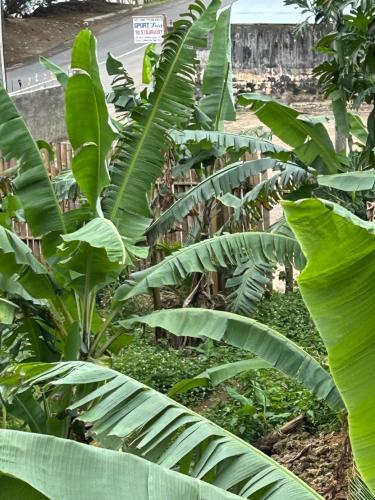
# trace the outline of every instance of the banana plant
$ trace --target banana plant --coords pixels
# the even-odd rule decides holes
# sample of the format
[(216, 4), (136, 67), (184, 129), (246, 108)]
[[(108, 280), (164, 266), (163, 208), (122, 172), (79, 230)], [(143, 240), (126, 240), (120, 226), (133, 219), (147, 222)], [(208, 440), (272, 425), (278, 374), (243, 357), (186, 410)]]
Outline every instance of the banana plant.
[[(53, 355), (66, 360), (99, 358), (109, 351), (113, 342), (123, 335), (121, 329), (108, 339), (107, 331), (125, 301), (142, 293), (147, 293), (160, 286), (176, 284), (184, 280), (190, 273), (211, 271), (239, 265), (251, 258), (255, 261), (266, 258), (276, 262), (294, 261), (298, 267), (301, 254), (299, 247), (293, 239), (283, 236), (252, 233), (248, 234), (226, 235), (199, 243), (174, 254), (158, 265), (144, 272), (132, 274), (128, 281), (115, 292), (112, 311), (105, 318), (101, 318), (96, 308), (96, 295), (103, 286), (114, 281), (132, 260), (134, 255), (145, 256), (145, 248), (133, 245), (101, 210), (102, 192), (106, 195), (105, 183), (110, 183), (107, 158), (114, 133), (105, 105), (105, 97), (100, 85), (95, 54), (95, 40), (88, 31), (83, 31), (77, 38), (73, 51), (73, 74), (66, 83), (67, 118), (68, 128), (76, 153), (70, 178), (74, 177), (83, 196), (79, 209), (62, 213), (52, 184), (46, 176), (46, 185), (55, 203), (55, 213), (60, 214), (64, 229), (56, 225), (51, 232), (49, 226), (43, 228), (42, 248), (45, 264), (40, 263), (28, 248), (11, 230), (1, 227), (2, 238), (0, 267), (5, 291), (13, 284), (12, 292), (27, 300), (39, 301), (48, 313), (45, 322), (34, 316), (29, 319), (36, 327), (29, 330), (35, 344), (35, 357), (45, 344), (43, 328), (53, 337)], [(22, 141), (36, 154), (40, 155), (26, 127), (21, 125)], [(197, 21), (200, 30), (209, 30), (211, 15), (207, 9)], [(4, 121), (3, 127), (6, 131), (16, 121), (23, 123), (17, 114), (17, 120)], [(188, 33), (202, 32), (188, 23), (183, 23)], [(85, 115), (90, 95), (94, 107)], [(165, 51), (169, 54), (171, 38), (167, 38)], [(24, 198), (22, 191), (15, 190), (22, 203)], [(11, 102), (3, 90), (3, 97), (11, 107)], [(6, 134), (1, 138), (10, 150)], [(40, 159), (37, 168), (45, 170)], [(79, 120), (73, 120), (76, 112), (80, 115)], [(215, 1), (208, 9), (216, 7)], [(49, 361), (48, 357), (43, 357), (42, 361)], [(134, 173), (139, 181), (138, 170)]]
[[(212, 46), (207, 66), (204, 71), (202, 88), (203, 96), (198, 105), (202, 119), (193, 121), (185, 131), (171, 130), (170, 135), (179, 152), (188, 153), (187, 157), (172, 169), (173, 175), (177, 176), (192, 168), (199, 172), (199, 184), (178, 199), (158, 217), (154, 221), (147, 230), (148, 239), (151, 244), (163, 237), (187, 216), (195, 216), (194, 238), (187, 237), (187, 243), (197, 241), (210, 232), (209, 221), (215, 210), (221, 210), (227, 198), (236, 189), (248, 184), (251, 177), (273, 170), (277, 172), (287, 170), (283, 178), (288, 177), (287, 183), (300, 183), (301, 175), (297, 176), (289, 172), (293, 166), (273, 158), (266, 158), (249, 162), (226, 162), (223, 169), (223, 163), (220, 159), (225, 153), (238, 158), (246, 152), (259, 153), (272, 157), (285, 154), (287, 161), (290, 155), (286, 148), (274, 145), (271, 141), (263, 138), (244, 135), (229, 134), (223, 131), (223, 120), (233, 120), (235, 116), (231, 86), (231, 75), (230, 8), (223, 11), (219, 17), (213, 37)], [(251, 204), (258, 217), (260, 196), (252, 204), (250, 200), (245, 204), (248, 208)], [(259, 273), (250, 281), (250, 287), (259, 289)], [(204, 207), (198, 216), (194, 209), (199, 205)], [(203, 163), (207, 168), (197, 168)], [(235, 214), (243, 210), (241, 205)], [(262, 297), (260, 289), (256, 297)], [(197, 125), (203, 130), (196, 130)], [(214, 148), (209, 146), (214, 143)], [(295, 166), (295, 172), (299, 167)]]
[[(246, 192), (237, 210), (247, 207), (255, 219), (260, 217), (259, 204), (269, 209), (286, 197), (302, 198), (316, 193), (321, 197), (338, 201), (344, 205), (350, 206), (353, 196), (358, 198), (358, 208), (353, 207), (358, 213), (362, 211), (361, 197), (370, 198), (373, 187), (372, 179), (374, 162), (373, 155), (365, 149), (369, 134), (359, 117), (350, 114), (350, 125), (352, 133), (360, 138), (358, 143), (359, 149), (346, 158), (337, 154), (322, 120), (306, 116), (287, 106), (260, 94), (245, 94), (239, 97), (239, 104), (250, 108), (257, 116), (263, 124), (271, 129), (273, 135), (282, 140), (290, 148), (273, 146), (271, 142), (265, 139), (256, 139), (245, 136), (212, 131), (187, 130), (183, 132), (173, 132), (172, 137), (178, 145), (195, 141), (202, 145), (207, 141), (214, 146), (237, 151), (245, 150), (258, 152), (265, 156), (269, 156), (279, 160), (278, 167), (273, 169), (272, 176)], [(173, 222), (171, 214), (175, 214), (175, 224), (186, 214), (187, 202), (196, 203), (195, 191), (191, 190), (191, 199), (188, 192), (182, 199), (177, 200), (170, 210), (151, 226), (150, 233), (163, 235)], [(370, 192), (354, 196), (359, 190)], [(220, 190), (216, 189), (216, 196), (220, 195)], [(167, 218), (170, 222), (165, 224)]]
[(258, 153), (269, 152), (270, 154), (283, 151), (282, 147), (275, 146), (268, 140), (256, 137), (225, 133), (223, 127), (224, 121), (234, 121), (236, 117), (232, 87), (230, 20), (231, 10), (229, 6), (220, 13), (212, 39), (212, 45), (208, 61), (203, 74), (202, 91), (203, 96), (196, 105), (199, 111), (197, 119), (193, 119), (186, 130), (171, 130), (170, 135), (177, 152), (177, 164), (172, 169), (172, 173), (175, 178), (193, 168), (196, 170), (200, 184), (180, 198), (166, 211), (155, 219), (147, 233), (152, 242), (159, 237), (163, 238), (168, 231), (190, 213), (192, 208), (199, 203), (203, 204), (205, 214), (199, 218), (203, 233), (207, 233), (209, 228), (203, 227), (214, 210), (212, 203), (245, 183), (251, 175), (255, 175), (273, 166), (267, 166), (267, 161), (264, 162), (264, 169), (259, 168), (261, 163), (246, 162), (242, 167), (240, 163), (221, 159), (226, 154), (238, 159), (246, 152)]
[[(102, 87), (96, 55), (96, 40), (88, 30), (82, 31), (77, 37), (72, 51), (71, 76), (65, 75), (54, 65), (44, 62), (61, 79), (65, 89), (67, 131), (74, 150), (72, 170), (61, 174), (51, 181), (48, 176), (39, 148), (5, 90), (0, 88), (1, 125), (0, 146), (5, 159), (18, 159), (18, 174), (14, 181), (14, 198), (18, 200), (32, 234), (41, 237), (44, 262), (40, 263), (10, 227), (0, 227), (1, 287), (21, 300), (31, 301), (47, 311), (46, 327), (55, 339), (54, 350), (67, 360), (93, 355), (93, 346), (98, 347), (103, 340), (103, 330), (108, 324), (101, 319), (96, 308), (96, 294), (107, 284), (114, 281), (137, 257), (147, 257), (147, 247), (135, 245), (144, 238), (145, 223), (148, 219), (148, 192), (163, 170), (163, 156), (160, 152), (160, 144), (168, 145), (167, 135), (170, 128), (187, 124), (193, 111), (196, 50), (205, 46), (209, 32), (215, 28), (219, 0), (213, 0), (207, 9), (199, 1), (192, 4), (188, 13), (175, 24), (174, 31), (166, 37), (155, 75), (155, 86), (146, 100), (135, 97), (127, 107), (129, 118), (118, 131), (109, 115), (105, 95)], [(111, 75), (117, 75), (114, 101), (123, 107), (125, 97), (117, 86), (127, 91), (132, 84), (123, 69), (113, 57), (109, 57), (107, 66)], [(63, 212), (59, 202), (67, 198), (77, 198), (78, 208)], [(34, 315), (31, 319), (39, 333), (35, 335), (41, 347), (44, 343), (38, 315)]]
[[(255, 94), (247, 94), (240, 97), (239, 102), (243, 105), (251, 107), (263, 124), (272, 129), (273, 134), (283, 140), (291, 149), (272, 150), (267, 144), (257, 144), (263, 154), (274, 158), (275, 167), (268, 170), (272, 175), (247, 191), (241, 198), (235, 200), (233, 220), (237, 220), (240, 214), (245, 210), (249, 217), (256, 220), (261, 217), (261, 206), (270, 209), (285, 198), (298, 199), (313, 195), (333, 200), (348, 208), (366, 220), (366, 201), (372, 201), (374, 189), (374, 164), (373, 155), (366, 146), (369, 134), (365, 126), (357, 116), (349, 115), (352, 135), (358, 138), (357, 148), (346, 159), (336, 153), (321, 119), (309, 118), (283, 104), (273, 101), (268, 97)], [(241, 304), (232, 301), (233, 311), (251, 313), (264, 292), (267, 281), (267, 273), (258, 269), (269, 267), (270, 263), (264, 262), (257, 268), (255, 262), (249, 262), (236, 271), (238, 277), (234, 281), (243, 291)], [(187, 213), (196, 202), (207, 200), (208, 189), (201, 193), (198, 185), (175, 202), (150, 228), (151, 235), (162, 235)], [(212, 144), (221, 145), (225, 144), (238, 149), (247, 142), (243, 135), (236, 138), (229, 134), (187, 130), (183, 134), (175, 133), (173, 138), (181, 144), (183, 137), (202, 141), (209, 140)], [(223, 189), (223, 182), (214, 182), (226, 180), (225, 169), (209, 177), (211, 193), (216, 188), (216, 197)], [(230, 277), (227, 287), (234, 283)], [(264, 158), (265, 163), (270, 162), (271, 158)], [(243, 272), (247, 265), (248, 272)], [(198, 199), (197, 194), (202, 194)]]
[[(191, 445), (197, 451), (209, 436), (221, 440), (210, 445), (215, 451), (210, 462), (214, 466), (231, 457), (230, 469), (219, 467), (215, 484), (226, 489), (237, 485), (232, 483), (234, 471), (243, 467), (240, 478), (246, 480), (246, 487), (238, 484), (240, 495), (246, 498), (257, 491), (263, 499), (264, 478), (267, 474), (267, 495), (273, 491), (276, 499), (281, 487), (288, 494), (301, 498), (320, 498), (309, 490), (305, 492), (293, 478), (289, 481), (282, 470), (248, 445), (246, 455), (243, 441), (238, 448), (234, 437), (186, 409), (162, 395), (110, 370), (91, 364), (66, 362), (60, 365), (21, 365), (14, 371), (10, 367), (1, 379), (2, 399), (15, 403), (18, 416), (30, 423), (18, 410), (21, 403), (27, 407), (38, 432), (50, 429), (66, 418), (59, 403), (59, 416), (43, 415), (43, 396), (37, 401), (31, 397), (30, 391), (34, 385), (43, 385), (50, 381), (61, 390), (48, 389), (46, 393), (55, 401), (64, 400), (65, 393), (73, 393), (64, 389), (69, 383), (82, 385), (84, 399), (70, 408), (73, 412), (82, 405), (96, 401), (108, 408), (108, 413), (102, 414), (100, 407), (91, 409), (100, 416), (100, 429), (104, 424), (102, 436), (94, 436), (105, 447), (118, 447), (125, 438), (132, 435), (141, 423), (143, 433), (146, 422), (138, 417), (138, 410), (151, 426), (144, 457), (154, 460), (154, 446), (149, 447), (154, 441), (158, 453), (160, 442), (165, 451), (164, 435), (173, 439), (182, 430), (191, 437)], [(343, 408), (329, 374), (310, 356), (286, 338), (262, 325), (242, 317), (216, 311), (195, 310), (168, 311), (148, 317), (130, 320), (123, 325), (125, 329), (135, 322), (144, 322), (153, 326), (157, 324), (165, 326), (176, 334), (212, 337), (249, 350), (264, 357), (268, 364), (297, 379), (314, 392), (317, 397), (324, 399), (338, 411)], [(287, 247), (291, 258), (300, 251), (294, 240), (285, 236), (250, 233), (249, 235), (226, 235), (185, 248), (146, 272), (136, 274), (118, 290), (114, 298), (114, 312), (128, 298), (149, 291), (154, 286), (176, 283), (189, 273), (207, 268), (212, 270), (238, 259), (242, 255), (257, 255), (256, 248), (262, 257), (284, 258)], [(174, 467), (178, 464), (182, 472), (194, 474), (186, 465), (192, 447), (186, 451), (186, 439), (171, 443), (164, 461), (159, 460), (163, 466)], [(108, 406), (110, 397), (118, 410), (118, 394), (124, 392), (125, 399), (120, 413), (131, 418), (133, 424), (128, 420), (122, 422), (126, 434), (112, 437), (112, 429), (108, 429), (104, 422), (113, 414), (112, 406)], [(165, 414), (159, 410), (165, 406), (171, 409), (177, 407), (183, 412), (171, 412), (171, 421), (165, 422)], [(87, 395), (88, 383), (102, 382), (106, 380), (106, 384)], [(206, 480), (210, 475), (208, 470), (204, 472), (199, 477)], [(199, 462), (201, 468), (207, 459), (204, 453)], [(92, 416), (89, 412), (86, 419), (92, 423)], [(61, 373), (60, 383), (53, 379)], [(142, 399), (133, 401), (136, 394)], [(242, 466), (239, 458), (244, 455)], [(154, 421), (157, 414), (161, 420)], [(213, 327), (208, 330), (207, 323)]]
[(154, 73), (154, 85), (146, 101), (135, 107), (129, 118), (129, 123), (122, 130), (110, 168), (111, 176), (110, 182), (103, 194), (102, 209), (105, 217), (113, 222), (119, 229), (121, 235), (134, 244), (142, 239), (149, 224), (150, 213), (146, 184), (148, 188), (159, 178), (164, 165), (164, 155), (169, 148), (168, 129), (185, 127), (189, 122), (194, 104), (195, 79), (196, 71), (195, 63), (197, 50), (207, 45), (207, 33), (215, 28), (217, 12), (221, 0), (213, 0), (206, 10), (199, 0), (190, 5), (190, 14), (176, 23), (173, 31), (166, 36), (158, 63)]

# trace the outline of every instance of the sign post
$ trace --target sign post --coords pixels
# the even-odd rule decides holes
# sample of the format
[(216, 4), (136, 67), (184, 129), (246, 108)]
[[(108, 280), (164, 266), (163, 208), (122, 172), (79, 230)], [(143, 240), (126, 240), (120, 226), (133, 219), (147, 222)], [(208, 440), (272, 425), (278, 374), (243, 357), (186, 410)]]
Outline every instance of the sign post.
[(3, 11), (3, 4), (2, 0), (0, 0), (0, 80), (2, 85), (6, 90), (7, 86), (6, 71), (5, 65), (4, 50), (4, 35), (3, 30), (4, 32)]
[(163, 43), (163, 37), (166, 32), (166, 15), (156, 15), (154, 16), (133, 16), (134, 42), (136, 44), (159, 43)]

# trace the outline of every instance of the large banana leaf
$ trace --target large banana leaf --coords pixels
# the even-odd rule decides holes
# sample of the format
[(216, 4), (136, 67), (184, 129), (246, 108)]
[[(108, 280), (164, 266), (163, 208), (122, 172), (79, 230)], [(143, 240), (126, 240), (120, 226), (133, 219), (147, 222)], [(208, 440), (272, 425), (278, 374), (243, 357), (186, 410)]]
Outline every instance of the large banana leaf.
[(155, 74), (154, 87), (147, 100), (135, 108), (131, 114), (131, 125), (124, 129), (111, 170), (111, 183), (105, 193), (103, 208), (105, 216), (113, 221), (124, 236), (134, 241), (140, 240), (149, 223), (149, 209), (147, 193), (162, 171), (164, 163), (164, 154), (168, 148), (167, 131), (174, 127), (183, 128), (188, 123), (194, 104), (196, 65), (196, 49), (207, 46), (207, 34), (215, 27), (217, 11), (221, 0), (213, 0), (207, 8), (198, 0), (190, 5), (190, 13), (175, 23), (173, 32), (167, 35)]
[(241, 185), (248, 178), (259, 174), (265, 172), (270, 169), (274, 170), (279, 168), (279, 162), (272, 159), (266, 158), (247, 162), (241, 162), (230, 165), (208, 177), (184, 194), (153, 223), (148, 230), (149, 235), (153, 241), (160, 235), (164, 235), (187, 215), (195, 205), (209, 200), (214, 197), (219, 197), (230, 192)]
[(1, 500), (13, 500), (23, 498), (30, 500), (41, 500), (47, 498), (55, 500), (100, 500), (107, 499), (166, 500), (175, 500), (179, 498), (186, 500), (234, 500), (240, 497), (200, 481), (166, 469), (130, 454), (116, 452), (53, 437), (15, 431), (0, 430), (0, 475)]
[(7, 229), (3, 226), (0, 226), (0, 273), (13, 274), (29, 268), (33, 272), (37, 274), (46, 274), (47, 272), (46, 268), (35, 258), (30, 248), (13, 232)]
[(348, 172), (334, 175), (324, 175), (318, 176), (318, 181), (319, 185), (332, 188), (339, 190), (351, 192), (360, 191), (364, 191), (373, 189), (375, 184), (375, 170), (369, 170), (365, 171)]
[(24, 209), (28, 224), (35, 237), (51, 231), (65, 231), (63, 216), (38, 147), (21, 116), (4, 88), (0, 87), (0, 149), (3, 157), (7, 160), (16, 159), (19, 166), (19, 173), (14, 182), (15, 189)]
[[(79, 419), (92, 425), (91, 432), (97, 441), (107, 447), (120, 448), (124, 440), (129, 450), (136, 452), (146, 459), (156, 462), (166, 468), (177, 468), (195, 478), (206, 480), (223, 489), (233, 491), (243, 497), (261, 500), (278, 500), (282, 498), (290, 500), (309, 500), (321, 497), (290, 472), (247, 443), (166, 396), (124, 375), (98, 365), (78, 362), (53, 365), (21, 365), (17, 373), (8, 375), (9, 382), (17, 384), (20, 376), (27, 379), (29, 373), (43, 373), (30, 380), (26, 385), (44, 385), (48, 382), (57, 385), (83, 385), (101, 383), (99, 387), (71, 405), (70, 409), (74, 414), (79, 410)], [(132, 474), (124, 474), (133, 479), (136, 470), (132, 468)], [(115, 482), (120, 482), (118, 473)], [(3, 376), (1, 383), (7, 383)], [(186, 497), (177, 495), (174, 499)], [(52, 368), (43, 374), (47, 367)]]
[(190, 141), (195, 142), (207, 141), (226, 149), (234, 149), (236, 152), (241, 151), (247, 151), (251, 153), (277, 153), (287, 150), (281, 146), (279, 146), (264, 138), (238, 134), (233, 134), (225, 132), (197, 130), (185, 130), (183, 131), (173, 130), (169, 132), (172, 139), (177, 145), (185, 144)]
[(131, 275), (130, 280), (118, 288), (114, 297), (114, 305), (118, 305), (123, 301), (131, 297), (150, 292), (152, 288), (181, 283), (189, 274), (197, 272), (214, 272), (222, 268), (235, 267), (250, 260), (257, 262), (292, 262), (298, 269), (305, 264), (298, 242), (294, 239), (286, 236), (267, 233), (255, 233), (228, 234), (203, 241), (177, 251), (157, 265)]
[(335, 174), (340, 168), (340, 162), (328, 133), (323, 124), (318, 121), (308, 118), (291, 108), (275, 101), (270, 97), (265, 95), (253, 93), (254, 94), (243, 94), (239, 99), (240, 104), (250, 106), (262, 123), (271, 129), (274, 134), (287, 144), (293, 148), (296, 155), (305, 163), (310, 166), (318, 159), (323, 160), (322, 174)]
[(359, 141), (361, 145), (366, 145), (369, 134), (366, 126), (363, 122), (360, 116), (347, 112), (348, 117), (350, 129), (351, 134)]
[(161, 327), (178, 336), (203, 337), (218, 341), (223, 341), (228, 344), (251, 352), (268, 362), (272, 366), (286, 375), (297, 379), (302, 385), (310, 390), (317, 398), (326, 401), (333, 409), (342, 410), (343, 406), (340, 396), (330, 375), (318, 362), (295, 343), (273, 329), (254, 320), (228, 312), (212, 310), (186, 308), (157, 311), (149, 315), (131, 320), (154, 327)]
[(87, 224), (73, 233), (70, 233), (62, 236), (63, 241), (67, 243), (68, 245), (72, 243), (80, 243), (84, 242), (89, 244), (92, 248), (104, 250), (107, 256), (108, 261), (111, 262), (117, 263), (122, 266), (125, 264), (126, 254), (122, 239), (115, 226), (108, 220), (100, 218), (93, 219)]
[(375, 318), (373, 313), (374, 295), (373, 277), (375, 270), (375, 224), (363, 221), (345, 209), (328, 202), (324, 203), (318, 200), (305, 200), (297, 203), (283, 202), (287, 219), (300, 242), (307, 259), (307, 265), (298, 280), (303, 298), (309, 309), (327, 348), (330, 370), (347, 408), (349, 416), (349, 432), (356, 463), (363, 478), (374, 494), (375, 490), (375, 371)]
[(96, 41), (90, 30), (83, 30), (77, 36), (73, 47), (71, 64), (74, 74), (69, 78), (66, 88), (66, 119), (69, 138), (75, 152), (72, 164), (72, 171), (82, 192), (87, 198), (93, 209), (96, 210), (98, 198), (103, 188), (109, 184), (109, 177), (106, 157), (116, 136), (111, 127), (103, 88), (100, 80), (99, 69), (96, 57)]
[(231, 7), (229, 6), (221, 12), (217, 22), (213, 37), (212, 46), (207, 64), (204, 72), (202, 86), (203, 97), (200, 102), (200, 108), (211, 120), (213, 129), (218, 130), (222, 128), (224, 120), (231, 121), (235, 121), (236, 117), (236, 112), (234, 104), (232, 75), (231, 48), (231, 26), (230, 22), (231, 14)]

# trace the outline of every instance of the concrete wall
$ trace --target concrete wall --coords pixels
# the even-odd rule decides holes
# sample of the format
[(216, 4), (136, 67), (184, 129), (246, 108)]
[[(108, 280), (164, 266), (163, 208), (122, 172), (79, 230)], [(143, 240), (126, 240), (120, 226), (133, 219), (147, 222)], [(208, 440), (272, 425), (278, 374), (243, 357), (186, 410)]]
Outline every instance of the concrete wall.
[(301, 70), (300, 71), (308, 70), (315, 66), (322, 60), (322, 56), (312, 49), (318, 40), (319, 36), (313, 27), (309, 27), (302, 35), (295, 37), (294, 33), (295, 29), (295, 25), (247, 25), (232, 25), (232, 56), (233, 66), (235, 70), (251, 70), (258, 73), (263, 73), (269, 69), (289, 71)]
[(59, 86), (54, 88), (45, 89), (13, 95), (12, 97), (20, 113), (26, 122), (35, 140), (45, 140), (49, 142), (59, 142), (67, 139), (67, 135), (65, 123), (65, 115), (64, 90)]
[(243, 25), (232, 25), (232, 60), (237, 90), (258, 91), (269, 93), (279, 96), (287, 95), (300, 96), (304, 98), (315, 95), (317, 88), (316, 81), (312, 74), (312, 69), (324, 60), (323, 56), (312, 49), (320, 37), (314, 26), (308, 26), (305, 32), (297, 38), (294, 34), (296, 25), (260, 24), (256, 25), (246, 24)]

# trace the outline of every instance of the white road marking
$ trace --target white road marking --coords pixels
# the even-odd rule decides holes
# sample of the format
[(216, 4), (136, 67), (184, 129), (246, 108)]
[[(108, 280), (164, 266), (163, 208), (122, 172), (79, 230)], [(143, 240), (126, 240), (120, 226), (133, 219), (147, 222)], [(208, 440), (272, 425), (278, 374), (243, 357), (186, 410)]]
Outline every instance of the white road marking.
[[(121, 54), (116, 56), (117, 55), (113, 56), (118, 59), (120, 59), (124, 57), (132, 54), (139, 51), (140, 50), (145, 48), (149, 44), (144, 44), (126, 53)], [(99, 66), (106, 64), (106, 61), (102, 61), (104, 62), (99, 63)]]
[[(42, 87), (47, 84), (52, 82), (56, 82), (57, 81), (54, 77), (53, 79), (45, 80), (46, 81), (36, 83), (27, 87), (24, 87), (16, 91), (10, 93), (10, 95), (16, 95), (21, 94), (27, 91), (36, 87)], [(145, 44), (125, 53), (118, 55), (113, 56), (118, 59), (122, 59), (122, 58), (144, 49), (149, 44)], [(107, 61), (103, 61), (99, 63), (99, 66), (105, 65)]]

